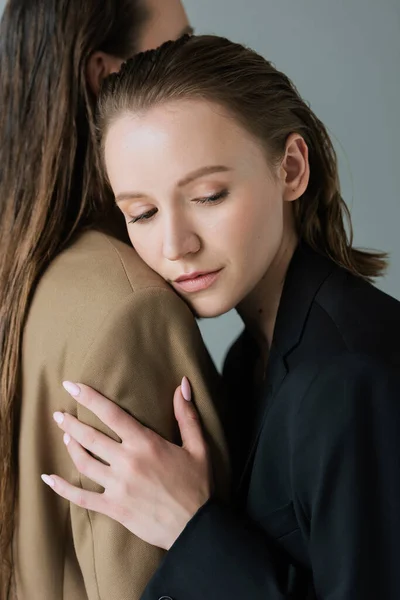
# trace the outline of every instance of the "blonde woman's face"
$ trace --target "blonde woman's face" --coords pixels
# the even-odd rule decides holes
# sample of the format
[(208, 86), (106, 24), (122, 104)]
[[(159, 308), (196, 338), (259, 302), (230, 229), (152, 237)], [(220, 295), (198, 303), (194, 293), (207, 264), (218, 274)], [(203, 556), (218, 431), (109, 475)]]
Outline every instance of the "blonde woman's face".
[(108, 174), (119, 207), (125, 217), (132, 244), (145, 262), (171, 284), (179, 294), (185, 298), (199, 316), (212, 317), (229, 311), (249, 295), (263, 278), (287, 237), (293, 233), (284, 205), (285, 184), (282, 178), (269, 167), (262, 146), (219, 106), (203, 101), (188, 100), (174, 102), (153, 108), (143, 114), (122, 116), (112, 124), (105, 141), (105, 157)]
[(184, 34), (192, 32), (185, 10), (180, 0), (143, 0), (149, 13), (149, 17), (143, 27), (137, 43), (137, 48), (138, 52), (156, 48), (160, 46), (165, 42), (171, 40), (176, 40)]

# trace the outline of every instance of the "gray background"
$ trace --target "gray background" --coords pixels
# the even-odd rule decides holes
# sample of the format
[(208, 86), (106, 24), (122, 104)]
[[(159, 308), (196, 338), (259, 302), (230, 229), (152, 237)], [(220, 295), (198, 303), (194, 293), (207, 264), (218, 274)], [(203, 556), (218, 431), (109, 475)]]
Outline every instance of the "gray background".
[[(292, 78), (303, 96), (329, 128), (339, 156), (343, 195), (352, 210), (356, 245), (386, 250), (392, 255), (391, 267), (386, 278), (379, 282), (379, 287), (400, 299), (400, 241), (398, 232), (400, 218), (400, 0), (280, 0), (268, 2), (261, 0), (183, 0), (190, 18), (198, 33), (217, 33), (249, 45), (261, 53)], [(229, 344), (242, 327), (234, 312), (217, 319), (200, 321), (200, 327), (214, 358), (219, 366)], [(5, 3), (0, 0), (0, 13)]]

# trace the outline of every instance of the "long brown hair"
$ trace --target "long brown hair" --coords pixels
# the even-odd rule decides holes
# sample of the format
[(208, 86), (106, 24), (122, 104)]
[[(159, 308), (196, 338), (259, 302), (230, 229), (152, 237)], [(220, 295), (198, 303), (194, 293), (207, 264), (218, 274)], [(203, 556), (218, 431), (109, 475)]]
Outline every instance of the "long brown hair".
[(17, 468), (16, 451), (21, 378), (20, 373), (21, 339), (30, 299), (40, 275), (52, 259), (63, 249), (74, 233), (95, 223), (97, 218), (112, 208), (111, 196), (99, 183), (99, 159), (94, 122), (95, 100), (86, 81), (87, 61), (94, 52), (100, 50), (124, 60), (133, 55), (136, 49), (135, 41), (147, 15), (141, 0), (9, 0), (0, 25), (0, 582), (0, 600), (9, 596), (11, 570), (10, 560)]
[(309, 149), (310, 181), (306, 193), (293, 205), (295, 221), (299, 237), (316, 251), (328, 257), (357, 276), (370, 280), (381, 275), (387, 266), (387, 257), (385, 253), (363, 251), (352, 247), (353, 234), (349, 210), (341, 195), (336, 154), (326, 128), (300, 96), (294, 85), (287, 76), (277, 70), (272, 64), (250, 49), (216, 36), (192, 36), (164, 44), (161, 48), (140, 54), (128, 61), (119, 74), (112, 76), (106, 81), (99, 99), (99, 131), (103, 144), (110, 124), (123, 113), (143, 111), (161, 102), (183, 99), (204, 99), (218, 104), (228, 110), (244, 128), (262, 143), (270, 160), (278, 164), (284, 155), (287, 140), (291, 133), (297, 133), (303, 137)]

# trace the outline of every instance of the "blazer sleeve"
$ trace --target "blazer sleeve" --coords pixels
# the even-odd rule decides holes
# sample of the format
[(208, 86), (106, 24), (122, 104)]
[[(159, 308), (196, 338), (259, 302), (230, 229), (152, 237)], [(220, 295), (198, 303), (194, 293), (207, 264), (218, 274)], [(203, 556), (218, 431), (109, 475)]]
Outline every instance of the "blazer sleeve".
[[(195, 320), (188, 308), (172, 291), (159, 288), (148, 288), (137, 291), (113, 309), (99, 328), (96, 338), (90, 345), (78, 380), (94, 388), (115, 402), (144, 424), (168, 439), (179, 443), (178, 431), (173, 412), (173, 393), (184, 375), (190, 378), (196, 403), (210, 446), (214, 461), (216, 489), (222, 498), (228, 494), (228, 464), (226, 447), (215, 403), (221, 393), (219, 377), (205, 348)], [(134, 600), (138, 599), (162, 559), (163, 551), (141, 541), (122, 526), (103, 515), (84, 510), (71, 504), (70, 508), (72, 531), (75, 550), (83, 576), (89, 600)], [(112, 435), (96, 417), (78, 404), (77, 415), (80, 420)], [(76, 481), (85, 489), (99, 492), (103, 489), (76, 472)]]
[[(298, 514), (303, 514), (302, 531), (309, 551), (316, 596), (321, 600), (374, 600), (381, 598), (396, 600), (400, 597), (400, 579), (398, 541), (400, 534), (400, 382), (398, 370), (365, 357), (348, 357), (328, 367), (312, 383), (293, 421), (293, 459), (295, 500)], [(210, 501), (194, 517), (170, 551), (144, 593), (141, 600), (157, 600), (162, 597), (178, 600), (244, 600), (281, 600), (290, 598), (286, 590), (286, 571), (276, 549), (270, 548), (268, 536), (248, 520), (233, 514), (214, 501)]]

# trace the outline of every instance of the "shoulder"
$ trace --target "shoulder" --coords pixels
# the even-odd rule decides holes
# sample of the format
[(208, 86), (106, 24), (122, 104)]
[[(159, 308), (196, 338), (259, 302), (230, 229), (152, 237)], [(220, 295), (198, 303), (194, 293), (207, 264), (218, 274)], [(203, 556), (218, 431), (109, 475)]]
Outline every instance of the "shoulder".
[(180, 323), (191, 323), (194, 318), (188, 307), (162, 279), (142, 262), (132, 247), (98, 231), (89, 231), (84, 233), (52, 262), (40, 280), (33, 297), (25, 330), (25, 337), (29, 347), (33, 351), (38, 342), (60, 353), (64, 352), (65, 344), (70, 348), (86, 347), (94, 337), (108, 328), (112, 329), (118, 324), (119, 330), (135, 321), (135, 325), (139, 326), (141, 318), (155, 310), (165, 319), (175, 320), (178, 330)]
[(315, 304), (325, 315), (336, 329), (348, 351), (355, 354), (364, 352), (379, 357), (387, 356), (390, 361), (394, 356), (400, 359), (398, 344), (400, 336), (400, 302), (385, 293), (373, 285), (341, 268), (335, 267), (332, 273), (324, 283), (315, 299)]
[(73, 243), (52, 261), (39, 282), (35, 295), (35, 302), (44, 304), (53, 311), (57, 311), (57, 307), (65, 310), (82, 311), (108, 311), (137, 292), (144, 291), (158, 290), (173, 294), (172, 290), (167, 283), (146, 265), (131, 246), (99, 231), (86, 231), (75, 239)]
[(64, 281), (70, 277), (80, 277), (82, 284), (86, 281), (92, 285), (100, 286), (103, 292), (112, 288), (114, 294), (118, 291), (123, 291), (129, 292), (136, 289), (154, 286), (166, 289), (170, 289), (166, 282), (143, 262), (137, 254), (133, 247), (111, 236), (99, 231), (92, 230), (83, 233), (63, 252), (53, 261), (46, 274), (47, 278)]

